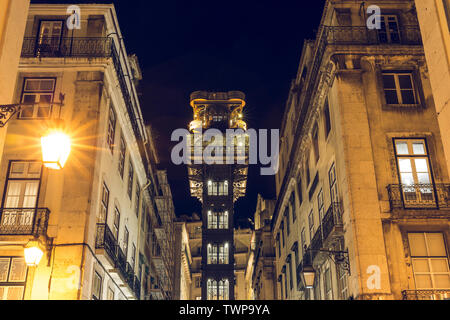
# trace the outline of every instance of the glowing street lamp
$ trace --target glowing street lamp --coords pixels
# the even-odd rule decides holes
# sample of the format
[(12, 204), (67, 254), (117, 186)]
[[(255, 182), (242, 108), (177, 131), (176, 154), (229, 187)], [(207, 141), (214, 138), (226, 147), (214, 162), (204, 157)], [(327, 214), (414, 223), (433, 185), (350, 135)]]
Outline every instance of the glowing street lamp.
[(44, 253), (40, 244), (38, 240), (33, 240), (28, 242), (28, 243), (24, 249), (24, 255), (26, 264), (30, 267), (34, 267), (38, 265)]
[(71, 141), (68, 135), (59, 130), (55, 130), (50, 132), (49, 134), (41, 138), (42, 152), (44, 166), (51, 169), (59, 170), (63, 168), (70, 154), (71, 150)]

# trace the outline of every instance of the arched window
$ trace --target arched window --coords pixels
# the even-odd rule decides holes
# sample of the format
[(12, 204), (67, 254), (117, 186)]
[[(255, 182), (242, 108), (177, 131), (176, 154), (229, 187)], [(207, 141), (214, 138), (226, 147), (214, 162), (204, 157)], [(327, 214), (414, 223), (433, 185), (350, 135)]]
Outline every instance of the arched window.
[(229, 300), (229, 281), (228, 279), (224, 279), (220, 281), (219, 282), (219, 288), (218, 300)]
[(217, 281), (209, 279), (207, 283), (207, 299), (210, 300), (217, 300)]

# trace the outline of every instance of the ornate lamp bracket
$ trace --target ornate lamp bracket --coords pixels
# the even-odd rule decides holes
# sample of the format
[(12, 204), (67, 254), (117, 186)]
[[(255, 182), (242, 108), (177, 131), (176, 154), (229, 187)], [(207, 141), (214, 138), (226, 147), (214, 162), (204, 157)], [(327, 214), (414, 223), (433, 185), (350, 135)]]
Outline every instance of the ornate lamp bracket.
[(0, 128), (3, 128), (7, 123), (14, 115), (20, 111), (20, 104), (12, 104), (8, 105), (0, 105)]

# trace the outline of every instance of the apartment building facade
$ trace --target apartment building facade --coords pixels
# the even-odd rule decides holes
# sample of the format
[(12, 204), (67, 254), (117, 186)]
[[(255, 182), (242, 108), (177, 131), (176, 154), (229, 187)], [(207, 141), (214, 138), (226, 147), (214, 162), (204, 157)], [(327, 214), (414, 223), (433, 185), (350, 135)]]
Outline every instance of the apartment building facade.
[[(47, 4), (32, 4), (29, 10), (18, 71), (12, 102), (20, 104), (21, 108), (4, 129), (5, 135), (4, 151), (0, 166), (1, 191), (3, 195), (0, 217), (0, 289), (0, 299), (149, 299), (152, 275), (151, 254), (146, 248), (151, 221), (156, 221), (158, 199), (168, 195), (152, 191), (165, 184), (164, 178), (151, 170), (155, 157), (152, 150), (153, 143), (143, 123), (136, 86), (141, 76), (137, 58), (127, 54), (113, 5), (87, 4), (78, 6), (82, 12), (79, 28), (68, 29), (68, 22), (73, 12), (67, 5)], [(40, 145), (41, 135), (56, 124), (71, 136), (72, 149), (64, 169), (54, 170), (43, 166)], [(29, 267), (24, 263), (24, 247), (32, 241), (38, 242), (44, 254), (38, 265)]]
[(247, 276), (248, 300), (278, 300), (276, 287), (277, 288), (275, 268), (275, 244), (271, 230), (271, 223), (276, 201), (264, 198), (258, 193), (256, 209), (254, 216), (254, 228), (252, 236), (252, 251), (248, 261)]
[(447, 138), (450, 131), (450, 90), (448, 90), (450, 83), (450, 0), (419, 0), (415, 1), (417, 12), (429, 74), (434, 97), (437, 115), (443, 138), (444, 149), (447, 161), (447, 165), (450, 169), (450, 139)]
[(366, 22), (369, 17), (365, 1), (326, 1), (317, 37), (314, 41), (305, 41), (296, 78), (292, 84), (283, 120), (281, 136), (280, 169), (276, 178), (277, 202), (272, 223), (272, 230), (276, 248), (277, 293), (281, 299), (446, 299), (450, 292), (450, 279), (448, 255), (450, 190), (448, 171), (444, 155), (443, 138), (440, 130), (417, 18), (413, 1), (372, 1), (382, 9), (379, 29), (368, 29)]

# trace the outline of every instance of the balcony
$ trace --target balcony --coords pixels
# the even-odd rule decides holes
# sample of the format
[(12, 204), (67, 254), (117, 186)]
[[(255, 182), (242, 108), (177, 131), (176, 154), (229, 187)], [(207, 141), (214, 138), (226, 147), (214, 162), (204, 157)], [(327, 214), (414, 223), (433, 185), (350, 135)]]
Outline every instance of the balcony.
[(341, 203), (337, 202), (331, 204), (324, 217), (322, 223), (323, 240), (325, 248), (328, 244), (328, 240), (330, 240), (330, 237), (339, 236), (343, 236), (343, 225), (342, 214)]
[(365, 26), (331, 26), (325, 27), (324, 32), (325, 39), (328, 44), (343, 45), (396, 45), (394, 44), (403, 45), (421, 45), (422, 43), (420, 30), (419, 26), (403, 26), (399, 28), (398, 39), (389, 41), (380, 34), (377, 29), (370, 30)]
[(402, 291), (403, 300), (450, 300), (450, 290), (433, 290), (429, 289), (431, 290), (406, 290)]
[(103, 223), (104, 224), (97, 224), (97, 230), (95, 246), (96, 248), (96, 253), (99, 259), (105, 267), (111, 271), (111, 275), (116, 282), (123, 285), (124, 291), (129, 298), (133, 298), (135, 295), (134, 271), (130, 264), (127, 261), (126, 256), (123, 251), (119, 246), (113, 234), (107, 225)]
[(71, 38), (52, 38), (46, 39), (46, 43), (40, 43), (40, 37), (26, 37), (24, 40), (21, 56), (26, 58), (27, 57), (84, 57), (88, 58), (95, 57), (110, 57), (112, 53), (112, 38), (83, 38), (77, 37)]
[(2, 208), (0, 211), (0, 235), (34, 236), (38, 237), (47, 234), (48, 223), (50, 211), (48, 208)]
[[(450, 184), (422, 184), (408, 185), (395, 184), (387, 186), (391, 211), (402, 210), (415, 210), (413, 215), (439, 216), (446, 214), (440, 210), (450, 210)], [(424, 211), (420, 212), (421, 209), (428, 209), (432, 211)]]

